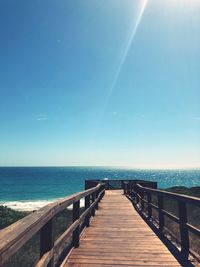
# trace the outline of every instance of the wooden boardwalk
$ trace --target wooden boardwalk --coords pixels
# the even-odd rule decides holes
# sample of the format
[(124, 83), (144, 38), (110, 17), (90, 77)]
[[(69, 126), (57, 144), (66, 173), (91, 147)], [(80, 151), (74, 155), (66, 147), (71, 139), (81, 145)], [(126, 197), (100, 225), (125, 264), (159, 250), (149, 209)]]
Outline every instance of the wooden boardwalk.
[(103, 266), (107, 267), (126, 266), (153, 266), (157, 267), (159, 266), (166, 267), (181, 266), (174, 257), (160, 240), (143, 220), (135, 210), (129, 200), (123, 195), (121, 190), (112, 191), (107, 191), (99, 206), (96, 216), (92, 219), (90, 227), (85, 230), (81, 236), (79, 248), (73, 249), (69, 256), (64, 262), (62, 266), (65, 267), (98, 267)]

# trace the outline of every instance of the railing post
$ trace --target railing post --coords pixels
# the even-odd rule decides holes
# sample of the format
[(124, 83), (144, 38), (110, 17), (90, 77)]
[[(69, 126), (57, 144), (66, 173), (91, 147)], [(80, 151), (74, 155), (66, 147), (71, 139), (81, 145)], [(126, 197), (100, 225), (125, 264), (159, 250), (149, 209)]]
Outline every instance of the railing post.
[(131, 196), (131, 183), (129, 181), (128, 186), (128, 192), (127, 193), (130, 198)]
[[(90, 195), (89, 195), (85, 197), (85, 210), (87, 210), (90, 206)], [(85, 219), (85, 226), (88, 227), (89, 227), (90, 221), (90, 214), (88, 214)]]
[(133, 188), (132, 183), (130, 183), (130, 197), (132, 200), (132, 194)]
[(125, 182), (123, 183), (124, 191), (124, 195), (127, 195), (127, 182)]
[[(98, 199), (99, 194), (99, 190), (98, 189), (95, 193), (95, 199)], [(96, 208), (97, 211), (98, 209), (98, 201), (97, 201), (96, 205), (95, 209)]]
[[(79, 220), (80, 214), (80, 200), (76, 201), (73, 205), (73, 222), (75, 222), (78, 218)], [(78, 225), (75, 230), (73, 232), (73, 245), (75, 248), (79, 247), (79, 242), (80, 228)]]
[(102, 200), (103, 196), (104, 185), (102, 184), (100, 188), (99, 193), (101, 194), (100, 201)]
[[(55, 222), (55, 218), (53, 218), (49, 221), (41, 228), (40, 233), (40, 258), (47, 252), (51, 250), (53, 248), (54, 244), (55, 234), (54, 230), (56, 229), (54, 228)], [(54, 265), (54, 261), (53, 256), (51, 260), (48, 264), (47, 267), (53, 267)]]
[(135, 200), (135, 197), (134, 184), (132, 184), (132, 188), (131, 195), (132, 200), (136, 201)]
[[(95, 199), (95, 193), (92, 193), (92, 205), (94, 203)], [(92, 212), (92, 216), (95, 216), (95, 207), (93, 207)]]
[(140, 192), (141, 200), (141, 209), (142, 213), (144, 209), (144, 200), (143, 202), (144, 196), (144, 192), (142, 191)]
[(152, 199), (151, 192), (148, 192), (147, 194), (148, 208), (148, 218), (149, 220), (152, 216), (152, 208), (151, 203)]
[(99, 201), (100, 202), (101, 201), (103, 196), (102, 193), (103, 189), (103, 185), (101, 185), (99, 191), (100, 196), (101, 194)]
[(181, 245), (181, 252), (186, 259), (188, 259), (189, 253), (189, 235), (187, 227), (187, 214), (186, 203), (182, 201), (179, 201), (179, 211), (180, 227)]
[(134, 189), (136, 196), (135, 198), (136, 206), (139, 202), (139, 194), (137, 184), (136, 186), (135, 184)]
[(134, 186), (135, 200), (135, 201), (136, 206), (139, 202), (138, 192), (138, 188), (136, 184)]
[(163, 231), (164, 225), (164, 215), (162, 211), (163, 209), (163, 197), (160, 193), (158, 196), (158, 209), (159, 225), (159, 230), (162, 231)]
[(102, 191), (103, 191), (101, 199), (103, 199), (103, 198), (105, 194), (105, 185), (103, 183), (102, 187)]
[(135, 185), (133, 183), (132, 188), (132, 202), (133, 200), (135, 204), (136, 196), (135, 189)]

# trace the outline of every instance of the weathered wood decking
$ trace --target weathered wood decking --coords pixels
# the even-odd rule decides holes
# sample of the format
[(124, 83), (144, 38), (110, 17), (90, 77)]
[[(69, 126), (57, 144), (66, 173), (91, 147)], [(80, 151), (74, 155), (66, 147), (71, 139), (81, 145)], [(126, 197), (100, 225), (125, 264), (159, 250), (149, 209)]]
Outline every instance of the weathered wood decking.
[(107, 191), (99, 206), (96, 216), (92, 219), (90, 227), (85, 230), (81, 236), (79, 248), (73, 249), (71, 253), (65, 261), (63, 265), (65, 267), (80, 267), (121, 266), (154, 266), (171, 267), (180, 265), (171, 253), (142, 219), (133, 207), (130, 201), (123, 195), (121, 190)]

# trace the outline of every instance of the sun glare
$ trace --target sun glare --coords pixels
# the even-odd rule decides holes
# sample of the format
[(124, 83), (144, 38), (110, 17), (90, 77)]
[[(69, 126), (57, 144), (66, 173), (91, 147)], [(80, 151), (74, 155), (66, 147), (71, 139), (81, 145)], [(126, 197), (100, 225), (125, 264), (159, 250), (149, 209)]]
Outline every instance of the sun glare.
[(118, 66), (113, 80), (108, 94), (107, 97), (105, 107), (108, 105), (110, 98), (114, 90), (121, 72), (123, 68), (123, 66), (125, 62), (130, 49), (133, 41), (137, 32), (139, 26), (143, 15), (145, 10), (148, 3), (148, 0), (140, 0), (138, 4), (138, 7), (136, 15), (134, 18), (132, 29), (132, 30), (128, 39), (128, 41), (124, 49), (120, 62)]

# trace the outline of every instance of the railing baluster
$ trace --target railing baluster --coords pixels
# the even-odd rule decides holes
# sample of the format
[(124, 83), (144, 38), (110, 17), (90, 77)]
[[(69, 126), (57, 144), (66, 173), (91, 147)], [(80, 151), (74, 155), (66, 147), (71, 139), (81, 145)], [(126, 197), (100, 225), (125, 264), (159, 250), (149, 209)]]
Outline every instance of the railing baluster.
[(156, 196), (158, 196), (158, 209), (159, 225), (159, 230), (162, 231), (163, 231), (164, 225), (164, 215), (162, 211), (163, 209), (163, 195), (160, 194)]
[(130, 196), (132, 200), (133, 198), (133, 185), (131, 183), (130, 188)]
[[(95, 199), (97, 199), (99, 195), (99, 191), (98, 189), (95, 193)], [(97, 211), (98, 209), (98, 200), (95, 206), (97, 207), (95, 207)]]
[(103, 192), (103, 191), (105, 187), (104, 183), (103, 185), (102, 183), (101, 190), (100, 192), (102, 193), (101, 195), (101, 199), (100, 199), (101, 201), (105, 193), (105, 191)]
[[(79, 220), (80, 214), (80, 200), (76, 201), (73, 205), (73, 222), (77, 220), (78, 218)], [(74, 230), (73, 235), (73, 245), (75, 248), (79, 247), (79, 240), (80, 230), (80, 226), (76, 226), (78, 227)]]
[[(95, 193), (92, 193), (92, 205), (94, 203), (95, 199)], [(95, 206), (92, 210), (92, 216), (95, 216)]]
[[(55, 231), (55, 217), (54, 217), (43, 226), (40, 231), (40, 258), (47, 252), (52, 249), (54, 245)], [(53, 267), (54, 265), (54, 261), (53, 256), (51, 260), (48, 264), (47, 267)]]
[(179, 211), (180, 227), (181, 245), (181, 252), (186, 259), (188, 258), (189, 252), (189, 236), (188, 229), (186, 223), (187, 225), (187, 214), (186, 203), (182, 201), (179, 201)]
[(125, 182), (123, 183), (124, 195), (127, 195), (127, 182)]
[(128, 187), (128, 194), (130, 198), (131, 196), (131, 182), (129, 182)]
[(138, 189), (137, 185), (134, 185), (134, 190), (136, 195), (135, 198), (136, 206), (139, 202)]
[(134, 184), (132, 184), (132, 198), (135, 202), (135, 189), (134, 191), (135, 187), (134, 189)]
[(140, 191), (141, 201), (141, 210), (143, 213), (144, 207), (144, 200), (143, 202), (144, 196), (144, 192), (142, 191)]
[(133, 183), (132, 188), (132, 202), (133, 200), (135, 204), (136, 202), (136, 196), (135, 187)]
[[(90, 206), (90, 195), (89, 195), (85, 197), (85, 210), (87, 210)], [(88, 227), (89, 227), (90, 223), (90, 215), (89, 213), (86, 217), (85, 222), (85, 226)]]
[(152, 216), (152, 208), (151, 203), (152, 199), (151, 192), (148, 192), (147, 194), (148, 208), (148, 218), (149, 220)]

